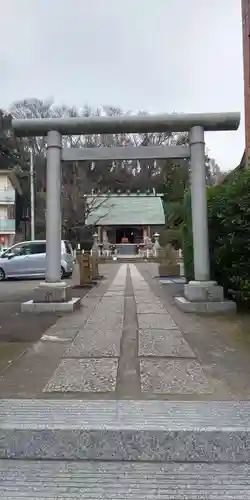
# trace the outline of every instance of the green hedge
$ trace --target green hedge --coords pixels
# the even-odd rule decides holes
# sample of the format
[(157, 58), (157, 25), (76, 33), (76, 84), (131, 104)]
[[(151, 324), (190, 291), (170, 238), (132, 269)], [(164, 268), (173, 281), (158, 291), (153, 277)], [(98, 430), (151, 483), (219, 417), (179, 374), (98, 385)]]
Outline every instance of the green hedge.
[[(234, 290), (236, 298), (241, 301), (250, 299), (250, 171), (248, 170), (239, 173), (229, 181), (213, 188), (207, 188), (208, 212), (209, 238), (210, 250), (211, 278), (215, 280), (224, 287), (226, 293), (231, 290)], [(193, 262), (192, 225), (191, 206), (191, 200), (190, 193), (187, 193), (184, 200), (183, 240), (183, 251), (185, 268), (187, 279), (194, 279)]]

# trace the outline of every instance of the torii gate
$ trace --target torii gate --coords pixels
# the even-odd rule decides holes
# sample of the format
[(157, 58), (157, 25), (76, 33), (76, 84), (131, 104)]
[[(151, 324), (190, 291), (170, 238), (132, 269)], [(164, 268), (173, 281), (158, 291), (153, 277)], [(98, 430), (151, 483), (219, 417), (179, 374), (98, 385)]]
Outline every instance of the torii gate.
[[(106, 159), (114, 160), (184, 158), (190, 158), (192, 207), (192, 225), (194, 249), (194, 265), (195, 281), (185, 284), (185, 298), (176, 298), (177, 302), (181, 308), (188, 311), (227, 310), (233, 307), (231, 303), (224, 301), (222, 288), (210, 279), (208, 228), (207, 213), (205, 151), (204, 131), (216, 131), (237, 130), (240, 122), (240, 113), (213, 113), (209, 114), (163, 114), (159, 115), (110, 117), (31, 119), (14, 119), (11, 124), (15, 135), (21, 137), (47, 136), (47, 181), (46, 204), (46, 281), (38, 286), (35, 300), (22, 305), (22, 310), (73, 310), (77, 303), (72, 297), (69, 286), (61, 280), (61, 161), (81, 161), (85, 160), (96, 161)], [(189, 146), (164, 146), (81, 148), (68, 148), (62, 149), (62, 135), (138, 133), (169, 132), (185, 132), (189, 132)]]

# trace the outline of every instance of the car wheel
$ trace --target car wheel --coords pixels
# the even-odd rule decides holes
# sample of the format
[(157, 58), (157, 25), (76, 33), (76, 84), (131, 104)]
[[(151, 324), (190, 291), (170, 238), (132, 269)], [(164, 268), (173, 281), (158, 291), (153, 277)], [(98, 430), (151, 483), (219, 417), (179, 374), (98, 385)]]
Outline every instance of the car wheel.
[(0, 270), (0, 281), (4, 281), (5, 279), (5, 274), (3, 269), (1, 267)]
[(65, 272), (63, 267), (61, 265), (61, 279), (65, 277)]

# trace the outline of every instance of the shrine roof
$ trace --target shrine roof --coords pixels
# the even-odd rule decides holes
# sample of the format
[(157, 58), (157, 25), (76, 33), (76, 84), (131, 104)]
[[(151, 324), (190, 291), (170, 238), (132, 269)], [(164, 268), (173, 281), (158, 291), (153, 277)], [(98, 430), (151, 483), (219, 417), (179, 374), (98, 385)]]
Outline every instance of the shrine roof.
[(162, 195), (152, 194), (122, 193), (120, 194), (100, 194), (88, 196), (87, 201), (90, 208), (90, 212), (86, 221), (86, 225), (99, 226), (117, 226), (128, 225), (159, 226), (165, 224), (165, 218), (161, 196)]

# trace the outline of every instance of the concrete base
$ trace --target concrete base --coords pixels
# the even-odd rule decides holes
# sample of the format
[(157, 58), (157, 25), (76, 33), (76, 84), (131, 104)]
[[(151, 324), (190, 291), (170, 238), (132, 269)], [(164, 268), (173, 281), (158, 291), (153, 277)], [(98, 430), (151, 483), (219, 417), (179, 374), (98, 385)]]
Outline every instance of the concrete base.
[(68, 285), (65, 282), (62, 281), (55, 283), (42, 282), (39, 285), (34, 291), (33, 299), (34, 303), (53, 303), (70, 302), (72, 299), (72, 287)]
[(39, 313), (46, 312), (61, 312), (63, 313), (72, 312), (79, 308), (80, 308), (80, 304), (81, 298), (77, 297), (78, 298), (72, 298), (71, 300), (62, 302), (35, 302), (32, 300), (30, 300), (21, 304), (21, 312), (35, 312)]
[(178, 277), (171, 277), (173, 276), (165, 277), (161, 277), (157, 276), (153, 278), (156, 278), (161, 284), (165, 285), (172, 284), (178, 284), (185, 285), (186, 283), (186, 279), (183, 277), (182, 276)]
[(175, 297), (175, 303), (182, 311), (192, 313), (208, 313), (212, 314), (221, 313), (236, 312), (236, 306), (235, 302), (226, 300), (224, 298), (224, 292), (223, 287), (219, 286), (215, 281), (190, 281), (188, 284), (184, 285), (184, 297)]
[(209, 301), (213, 302), (222, 301), (224, 300), (224, 292), (223, 287), (217, 285), (216, 281), (203, 281), (205, 282), (197, 281), (191, 281), (184, 286), (184, 295), (187, 300), (193, 302), (205, 302)]
[(203, 313), (216, 314), (223, 313), (236, 312), (236, 303), (232, 301), (225, 300), (219, 301), (190, 301), (183, 297), (175, 297), (174, 299), (175, 303), (182, 311), (190, 313)]

